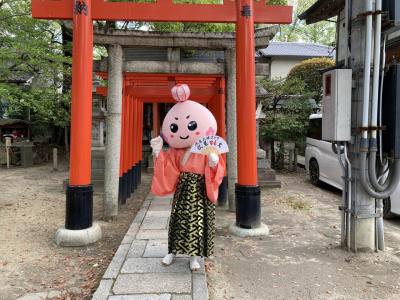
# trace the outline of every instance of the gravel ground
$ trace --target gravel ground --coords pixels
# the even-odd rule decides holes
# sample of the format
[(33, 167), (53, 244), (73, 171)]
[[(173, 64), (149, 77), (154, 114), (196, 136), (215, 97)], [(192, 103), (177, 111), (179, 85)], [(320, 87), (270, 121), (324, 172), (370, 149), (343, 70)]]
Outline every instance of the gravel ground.
[(228, 231), (228, 226), (234, 222), (234, 214), (220, 210), (217, 214), (217, 231), (215, 255), (207, 264), (210, 295), (211, 300), (230, 299), (365, 299), (400, 299), (400, 222), (396, 220), (386, 224), (386, 252), (372, 253), (352, 253), (342, 250), (340, 246), (340, 214), (338, 209), (341, 199), (341, 192), (327, 186), (317, 188), (311, 185), (304, 172), (279, 174), (282, 185), (282, 189), (262, 190), (262, 208), (263, 222), (269, 226), (270, 232), (269, 236), (258, 238), (239, 238), (231, 235)]
[(101, 241), (91, 246), (79, 248), (62, 248), (55, 245), (54, 240), (54, 234), (57, 228), (63, 225), (65, 213), (65, 194), (62, 188), (62, 181), (69, 177), (65, 164), (61, 171), (53, 172), (50, 165), (27, 168), (0, 169), (0, 299), (8, 300), (15, 299), (28, 293), (51, 291), (54, 299), (89, 299), (120, 243), (131, 222), (148, 192), (149, 188), (150, 176), (144, 175), (141, 186), (122, 209), (116, 221), (111, 223), (101, 221), (102, 211), (102, 199), (99, 194), (94, 196), (94, 220), (99, 222), (104, 236)]
[[(278, 174), (282, 184), (282, 189), (263, 190), (262, 202), (263, 220), (270, 228), (270, 235), (262, 238), (239, 238), (229, 234), (228, 226), (234, 222), (234, 214), (221, 210), (217, 210), (217, 232), (215, 254), (207, 263), (209, 291), (211, 300), (234, 299), (400, 299), (400, 220), (386, 222), (386, 234), (387, 252), (351, 254), (340, 249), (340, 215), (337, 208), (340, 203), (340, 192), (329, 187), (315, 188), (309, 182), (305, 173), (301, 172)], [(0, 281), (0, 299), (15, 299), (27, 293), (47, 291), (53, 291), (54, 299), (89, 299), (148, 191), (150, 176), (144, 176), (142, 186), (122, 209), (117, 221), (111, 223), (101, 222), (102, 200), (97, 194), (94, 198), (94, 217), (101, 225), (104, 237), (100, 242), (92, 246), (80, 248), (60, 248), (55, 245), (53, 239), (55, 230), (64, 223), (65, 205), (65, 195), (62, 189), (62, 181), (69, 176), (66, 169), (54, 173), (49, 165), (26, 169), (16, 168), (8, 170), (0, 167)]]

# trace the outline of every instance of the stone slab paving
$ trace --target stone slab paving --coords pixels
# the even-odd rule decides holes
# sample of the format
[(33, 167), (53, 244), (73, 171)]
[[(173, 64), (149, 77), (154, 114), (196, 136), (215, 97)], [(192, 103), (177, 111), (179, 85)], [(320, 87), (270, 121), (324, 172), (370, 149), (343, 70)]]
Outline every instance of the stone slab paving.
[(149, 195), (141, 207), (121, 243), (105, 273), (92, 299), (97, 300), (208, 300), (207, 280), (204, 265), (204, 260), (201, 260), (201, 270), (192, 273), (189, 268), (189, 257), (178, 256), (171, 266), (166, 267), (161, 264), (161, 258), (167, 254), (168, 248), (168, 234), (167, 230), (171, 206), (172, 196), (164, 197), (154, 197)]

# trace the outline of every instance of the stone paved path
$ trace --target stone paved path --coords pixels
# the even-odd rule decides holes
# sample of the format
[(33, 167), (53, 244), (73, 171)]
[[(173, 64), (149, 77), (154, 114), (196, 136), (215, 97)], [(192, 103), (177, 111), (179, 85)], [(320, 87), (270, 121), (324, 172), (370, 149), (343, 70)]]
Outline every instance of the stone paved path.
[(170, 212), (172, 197), (154, 197), (149, 195), (138, 212), (102, 279), (98, 288), (93, 297), (96, 300), (195, 300), (208, 300), (207, 283), (203, 259), (201, 263), (201, 270), (192, 273), (189, 268), (189, 257), (178, 256), (172, 266), (166, 267), (161, 264), (161, 259), (167, 252), (167, 229)]

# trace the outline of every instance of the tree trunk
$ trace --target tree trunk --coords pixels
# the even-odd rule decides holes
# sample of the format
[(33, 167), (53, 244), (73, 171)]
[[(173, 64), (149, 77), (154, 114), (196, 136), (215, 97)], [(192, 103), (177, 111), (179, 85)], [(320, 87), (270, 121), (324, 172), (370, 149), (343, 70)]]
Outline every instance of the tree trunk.
[(66, 156), (66, 160), (69, 161), (69, 126), (66, 126), (64, 129), (64, 144)]

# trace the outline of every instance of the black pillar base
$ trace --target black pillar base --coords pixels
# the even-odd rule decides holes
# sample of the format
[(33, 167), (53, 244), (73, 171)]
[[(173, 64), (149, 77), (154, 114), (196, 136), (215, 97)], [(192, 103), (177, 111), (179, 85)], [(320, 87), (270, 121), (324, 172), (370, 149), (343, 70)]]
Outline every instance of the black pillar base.
[(123, 204), (122, 203), (122, 197), (123, 193), (121, 192), (123, 191), (122, 186), (122, 177), (119, 177), (119, 186), (118, 201), (119, 205)]
[(228, 190), (228, 180), (227, 176), (225, 176), (222, 181), (219, 187), (218, 198), (218, 206), (225, 206), (227, 202)]
[(129, 172), (130, 176), (129, 177), (131, 192), (132, 193), (133, 193), (135, 189), (134, 172), (134, 167), (133, 165)]
[(93, 218), (93, 189), (92, 185), (82, 186), (72, 186), (68, 185), (66, 191), (66, 209), (65, 228), (69, 230), (80, 230), (89, 228), (92, 226)]
[(132, 189), (131, 184), (131, 169), (129, 169), (126, 174), (127, 180), (127, 198), (129, 199), (131, 195), (132, 191), (130, 190)]
[(138, 184), (141, 184), (142, 168), (141, 169), (142, 163), (141, 159), (138, 164)]
[(259, 186), (245, 186), (236, 184), (235, 193), (236, 199), (236, 225), (241, 228), (247, 229), (251, 229), (259, 227), (261, 223), (261, 202), (260, 195), (261, 195)]
[(135, 164), (132, 169), (132, 178), (133, 190), (135, 191), (137, 187), (137, 181), (136, 176), (137, 178), (136, 171), (136, 164)]
[(127, 173), (123, 173), (122, 178), (122, 204), (126, 204), (127, 196), (128, 198), (127, 181)]
[(135, 191), (137, 188), (138, 183), (137, 180), (137, 164), (135, 164), (133, 168), (133, 187)]

